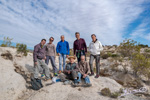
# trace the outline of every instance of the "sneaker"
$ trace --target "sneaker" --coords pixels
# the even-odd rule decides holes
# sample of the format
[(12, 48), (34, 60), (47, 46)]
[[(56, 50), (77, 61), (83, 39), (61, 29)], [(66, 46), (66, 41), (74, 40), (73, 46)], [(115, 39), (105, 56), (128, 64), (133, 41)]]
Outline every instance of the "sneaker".
[(93, 76), (94, 75), (93, 71), (89, 76)]
[(58, 76), (58, 74), (56, 73), (54, 73), (54, 76)]
[(96, 75), (95, 78), (99, 78), (99, 75)]
[(77, 87), (78, 86), (78, 82), (76, 78), (74, 81), (74, 87)]
[(58, 74), (59, 72), (59, 74), (63, 72), (60, 70), (59, 70)]
[(46, 75), (42, 74), (41, 73), (41, 77), (44, 77)]

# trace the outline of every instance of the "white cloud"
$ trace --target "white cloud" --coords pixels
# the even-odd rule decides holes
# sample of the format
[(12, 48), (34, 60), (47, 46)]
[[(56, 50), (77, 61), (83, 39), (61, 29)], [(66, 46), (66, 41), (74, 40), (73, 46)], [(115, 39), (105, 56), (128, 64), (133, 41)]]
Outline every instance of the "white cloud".
[(134, 31), (130, 34), (130, 38), (133, 39), (140, 38), (145, 39), (149, 41), (150, 41), (150, 24), (149, 20), (150, 20), (149, 18), (145, 18), (140, 25), (137, 26)]
[(14, 38), (13, 42), (20, 42), (25, 43), (29, 46), (32, 47), (39, 42), (43, 38), (47, 39), (51, 36), (55, 37), (55, 45), (60, 39), (60, 35), (64, 34), (69, 42), (71, 47), (74, 40), (75, 40), (74, 33), (77, 31), (81, 33), (81, 37), (85, 38), (88, 46), (91, 40), (90, 35), (94, 33), (103, 44), (118, 44), (122, 39), (123, 34), (125, 30), (131, 22), (138, 18), (143, 11), (144, 7), (140, 5), (147, 0), (136, 0), (136, 2), (133, 0), (92, 0), (94, 1), (88, 0), (51, 0), (23, 0), (19, 1), (11, 0), (2, 0), (0, 4), (0, 35), (8, 36)]

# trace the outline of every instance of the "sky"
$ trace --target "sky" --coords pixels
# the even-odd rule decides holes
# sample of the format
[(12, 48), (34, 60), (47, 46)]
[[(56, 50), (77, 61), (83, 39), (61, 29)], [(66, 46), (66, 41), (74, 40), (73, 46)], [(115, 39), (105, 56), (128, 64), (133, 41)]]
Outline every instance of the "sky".
[(150, 47), (150, 0), (0, 0), (0, 41), (2, 41), (4, 37), (8, 37), (13, 38), (12, 43), (22, 43), (27, 44), (28, 48), (32, 48), (41, 41), (42, 37), (48, 40), (52, 35), (55, 39), (54, 42), (55, 46), (60, 40), (60, 36), (63, 35), (65, 36), (65, 40), (69, 42), (71, 48), (73, 47), (73, 43), (75, 39), (75, 32), (80, 32), (81, 38), (84, 38), (88, 47), (91, 40), (91, 34), (96, 34), (98, 40), (104, 45), (111, 45), (118, 44), (127, 38), (132, 39), (143, 44), (148, 44)]

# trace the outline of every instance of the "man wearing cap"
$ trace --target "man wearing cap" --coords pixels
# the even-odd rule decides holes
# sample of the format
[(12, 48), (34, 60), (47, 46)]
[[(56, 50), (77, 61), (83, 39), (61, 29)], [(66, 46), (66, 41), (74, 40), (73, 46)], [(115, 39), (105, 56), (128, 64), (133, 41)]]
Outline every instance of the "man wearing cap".
[(91, 76), (95, 75), (94, 74), (93, 67), (93, 61), (95, 58), (96, 64), (96, 74), (95, 78), (98, 78), (100, 73), (100, 51), (104, 50), (103, 49), (103, 47), (100, 41), (97, 40), (99, 39), (97, 39), (95, 34), (93, 34), (91, 35), (92, 41), (89, 46), (90, 55), (90, 59), (89, 63), (91, 71), (90, 77)]
[(58, 43), (56, 49), (57, 52), (59, 57), (59, 75), (62, 71), (62, 58), (63, 60), (63, 71), (65, 68), (66, 60), (66, 56), (67, 58), (70, 52), (69, 45), (69, 44), (66, 40), (65, 42), (65, 38), (63, 34), (61, 37), (61, 41), (59, 42)]
[(33, 57), (34, 61), (34, 65), (35, 69), (34, 74), (34, 78), (38, 79), (39, 77), (40, 68), (42, 68), (44, 72), (46, 79), (44, 80), (49, 80), (50, 78), (50, 72), (48, 67), (46, 63), (45, 62), (46, 57), (45, 52), (46, 54), (46, 46), (44, 46), (46, 42), (46, 39), (42, 39), (41, 42), (42, 43), (40, 43), (35, 46), (34, 47)]
[(51, 37), (50, 36), (49, 43), (47, 43), (46, 48), (46, 58), (45, 63), (48, 65), (50, 59), (51, 62), (52, 68), (53, 66), (54, 76), (57, 76), (57, 68), (55, 63), (56, 53), (56, 49), (54, 44), (53, 43), (54, 39), (55, 38)]
[(79, 62), (77, 67), (78, 67), (80, 73), (78, 73), (79, 79), (78, 80), (80, 83), (81, 77), (85, 80), (85, 85), (86, 87), (90, 87), (92, 84), (90, 82), (89, 76), (88, 75), (90, 71), (89, 65), (88, 62), (85, 61), (85, 57), (83, 54), (81, 57), (81, 61)]
[(78, 71), (77, 64), (75, 62), (75, 57), (74, 56), (70, 56), (69, 58), (68, 56), (69, 61), (68, 65), (67, 63), (64, 71), (65, 77), (65, 78), (74, 80), (75, 85), (79, 84), (78, 83), (77, 76), (78, 78)]
[(82, 38), (80, 38), (80, 33), (78, 32), (75, 33), (76, 39), (74, 42), (73, 48), (74, 50), (74, 56), (75, 54), (79, 63), (81, 59), (81, 55), (85, 55), (86, 51), (87, 53), (87, 48), (85, 40)]

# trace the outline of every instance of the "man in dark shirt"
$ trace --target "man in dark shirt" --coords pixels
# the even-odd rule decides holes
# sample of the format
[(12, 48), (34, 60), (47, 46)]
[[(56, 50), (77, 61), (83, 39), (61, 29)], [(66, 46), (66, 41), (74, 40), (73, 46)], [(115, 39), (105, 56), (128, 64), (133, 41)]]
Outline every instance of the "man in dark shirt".
[(76, 55), (79, 63), (81, 59), (81, 55), (85, 55), (86, 51), (87, 53), (87, 48), (85, 40), (82, 38), (80, 38), (80, 33), (78, 32), (76, 32), (75, 35), (77, 39), (74, 41), (73, 50), (74, 48), (74, 55)]
[(42, 43), (40, 43), (35, 46), (34, 47), (33, 57), (35, 70), (34, 74), (34, 78), (38, 79), (40, 68), (42, 68), (44, 72), (46, 79), (47, 80), (51, 79), (50, 78), (50, 72), (48, 67), (46, 63), (45, 64), (46, 54), (46, 46), (43, 45), (46, 43), (46, 39), (42, 39), (41, 42)]

